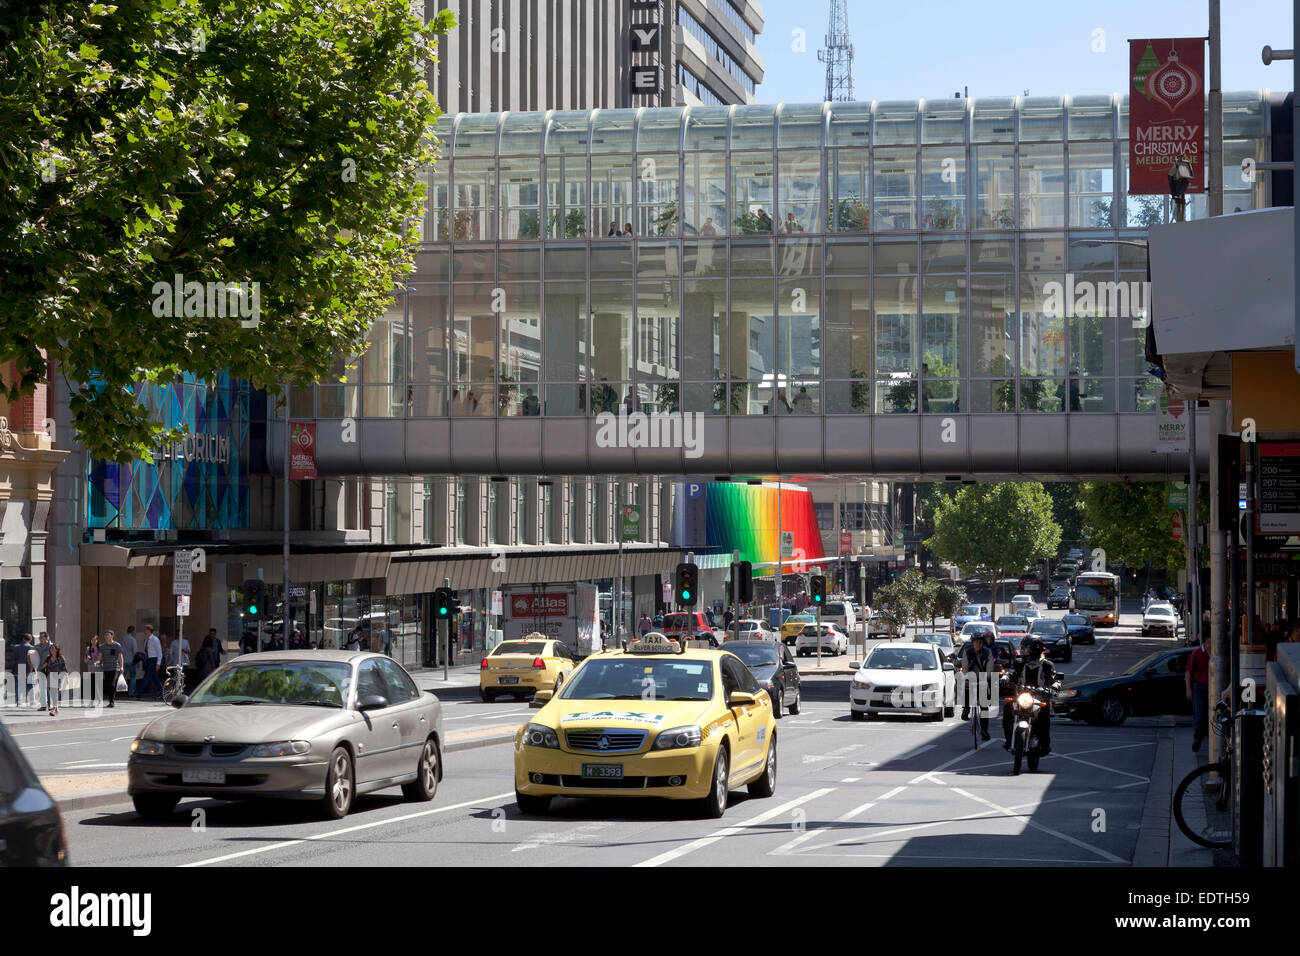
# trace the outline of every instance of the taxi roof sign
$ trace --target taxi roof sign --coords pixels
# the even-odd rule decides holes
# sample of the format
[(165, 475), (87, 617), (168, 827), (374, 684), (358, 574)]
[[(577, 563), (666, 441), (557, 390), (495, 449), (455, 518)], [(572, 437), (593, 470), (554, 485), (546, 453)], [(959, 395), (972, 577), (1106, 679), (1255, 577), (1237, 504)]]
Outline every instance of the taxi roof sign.
[(682, 653), (684, 649), (677, 643), (667, 639), (657, 640), (651, 639), (657, 635), (647, 635), (640, 640), (629, 645), (628, 651), (632, 653), (653, 654), (677, 654)]

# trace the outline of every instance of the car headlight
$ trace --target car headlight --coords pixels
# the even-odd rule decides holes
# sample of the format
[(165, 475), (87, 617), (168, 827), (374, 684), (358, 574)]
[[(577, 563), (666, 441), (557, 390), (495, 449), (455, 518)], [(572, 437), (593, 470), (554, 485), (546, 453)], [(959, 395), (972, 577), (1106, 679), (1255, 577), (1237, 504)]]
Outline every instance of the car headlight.
[(524, 741), (525, 745), (554, 749), (560, 749), (558, 735), (554, 729), (540, 724), (531, 723), (526, 726), (524, 734)]
[(133, 754), (144, 755), (161, 755), (164, 751), (164, 745), (160, 742), (141, 738), (137, 738), (132, 743), (130, 749)]
[(310, 749), (310, 742), (303, 740), (292, 740), (260, 744), (254, 747), (251, 753), (252, 757), (281, 757), (308, 753)]
[(655, 750), (682, 749), (700, 746), (702, 739), (702, 729), (697, 725), (690, 725), (664, 731), (658, 735), (654, 745)]
[(854, 685), (860, 689), (865, 690), (870, 690), (873, 686), (871, 682), (867, 680), (859, 680), (855, 678)]
[(1031, 694), (1026, 692), (1020, 694), (1017, 699), (1017, 703), (1020, 707), (1025, 708), (1031, 707), (1035, 702), (1035, 697)]

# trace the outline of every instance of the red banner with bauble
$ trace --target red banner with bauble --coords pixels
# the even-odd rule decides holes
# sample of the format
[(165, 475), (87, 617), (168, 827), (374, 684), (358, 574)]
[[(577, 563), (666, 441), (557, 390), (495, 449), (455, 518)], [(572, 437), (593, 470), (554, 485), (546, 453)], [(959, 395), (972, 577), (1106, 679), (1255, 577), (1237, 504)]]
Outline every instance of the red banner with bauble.
[(1185, 158), (1190, 162), (1193, 174), (1187, 193), (1205, 193), (1205, 107), (1204, 38), (1183, 38), (1179, 39), (1130, 39), (1129, 140), (1129, 175), (1128, 194), (1170, 194), (1169, 173), (1178, 159)]

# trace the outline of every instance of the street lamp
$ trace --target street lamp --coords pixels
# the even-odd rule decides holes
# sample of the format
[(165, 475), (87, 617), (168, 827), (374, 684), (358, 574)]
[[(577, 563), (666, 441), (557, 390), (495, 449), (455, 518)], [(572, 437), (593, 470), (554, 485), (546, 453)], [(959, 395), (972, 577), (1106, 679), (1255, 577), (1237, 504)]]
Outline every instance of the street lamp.
[(1191, 159), (1184, 153), (1176, 159), (1168, 175), (1170, 193), (1175, 205), (1175, 222), (1185, 222), (1186, 202), (1186, 194), (1188, 186), (1193, 177), (1193, 171)]

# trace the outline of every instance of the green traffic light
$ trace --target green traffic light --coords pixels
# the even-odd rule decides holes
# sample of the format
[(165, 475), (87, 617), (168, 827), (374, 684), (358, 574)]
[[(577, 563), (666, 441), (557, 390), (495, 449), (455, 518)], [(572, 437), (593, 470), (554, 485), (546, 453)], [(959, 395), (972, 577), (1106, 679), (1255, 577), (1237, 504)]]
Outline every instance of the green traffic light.
[(689, 590), (682, 590), (682, 600), (690, 600), (691, 596)]
[(444, 607), (439, 609), (439, 614), (442, 615), (446, 615), (448, 610)]
[(258, 609), (256, 605), (250, 605), (249, 609), (249, 613), (255, 615), (258, 613)]

